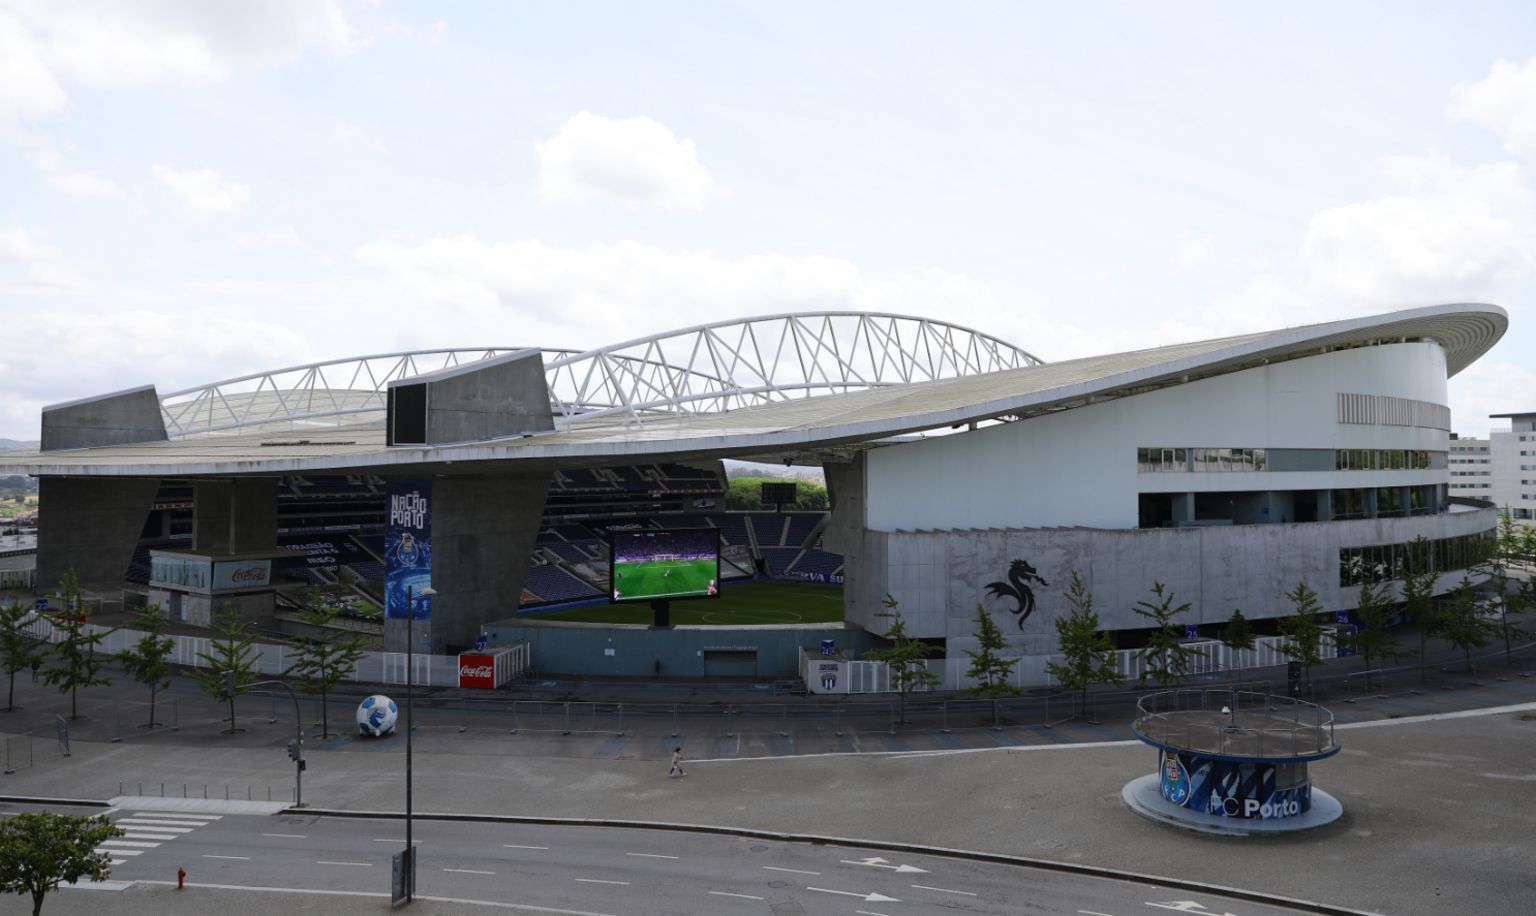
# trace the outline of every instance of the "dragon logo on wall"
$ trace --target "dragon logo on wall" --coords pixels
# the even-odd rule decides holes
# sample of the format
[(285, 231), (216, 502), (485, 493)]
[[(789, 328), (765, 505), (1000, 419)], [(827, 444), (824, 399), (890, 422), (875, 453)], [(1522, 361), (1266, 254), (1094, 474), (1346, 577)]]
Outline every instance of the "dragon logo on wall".
[(1022, 559), (1016, 559), (1011, 562), (1007, 576), (1007, 581), (994, 581), (986, 585), (988, 597), (1011, 598), (1017, 602), (1017, 608), (1009, 609), (1010, 613), (1017, 615), (1019, 628), (1023, 629), (1025, 621), (1035, 609), (1036, 603), (1031, 583), (1036, 583), (1043, 587), (1049, 587), (1048, 583), (1041, 577), (1030, 563)]

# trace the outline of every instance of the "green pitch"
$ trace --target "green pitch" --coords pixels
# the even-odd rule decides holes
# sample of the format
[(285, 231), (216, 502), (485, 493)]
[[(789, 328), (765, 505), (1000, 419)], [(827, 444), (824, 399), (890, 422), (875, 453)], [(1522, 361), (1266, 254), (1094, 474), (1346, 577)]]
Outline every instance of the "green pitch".
[[(799, 624), (834, 623), (843, 621), (842, 589), (833, 586), (774, 581), (759, 581), (734, 585), (728, 583), (718, 597), (674, 601), (669, 609), (673, 625), (707, 625), (734, 626), (768, 624)], [(599, 623), (647, 624), (652, 619), (649, 603), (640, 602), (632, 605), (594, 606), (528, 616), (536, 619)]]
[(620, 598), (649, 599), (705, 594), (708, 584), (717, 575), (717, 562), (712, 558), (697, 560), (657, 560), (616, 564), (613, 586)]

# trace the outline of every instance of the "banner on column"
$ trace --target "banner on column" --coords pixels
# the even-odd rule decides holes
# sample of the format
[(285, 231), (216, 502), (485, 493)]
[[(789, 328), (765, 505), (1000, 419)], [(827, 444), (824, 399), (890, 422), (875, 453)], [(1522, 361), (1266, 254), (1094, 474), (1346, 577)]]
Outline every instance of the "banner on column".
[(431, 597), (420, 597), (422, 591), (431, 585), (431, 481), (391, 481), (387, 488), (387, 500), (385, 610), (387, 618), (405, 619), (410, 611), (408, 607), (408, 590), (414, 597), (414, 616), (419, 620), (431, 619)]

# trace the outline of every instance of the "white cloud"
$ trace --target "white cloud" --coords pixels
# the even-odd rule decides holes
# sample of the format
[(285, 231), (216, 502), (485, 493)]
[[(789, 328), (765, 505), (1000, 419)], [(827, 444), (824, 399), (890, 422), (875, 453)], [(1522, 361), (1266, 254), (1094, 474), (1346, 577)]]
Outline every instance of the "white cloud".
[(241, 211), (251, 195), (247, 185), (225, 180), (217, 171), (210, 169), (179, 170), (165, 164), (157, 164), (151, 170), (155, 181), (171, 190), (176, 196), (197, 213), (205, 215), (233, 215)]
[(28, 28), (7, 12), (0, 10), (0, 125), (10, 122), (47, 116), (64, 107), (69, 97), (46, 62), (42, 45)]
[(76, 196), (98, 196), (118, 194), (118, 186), (109, 179), (89, 171), (71, 171), (62, 165), (57, 154), (48, 150), (42, 150), (34, 158), (34, 164), (44, 176), (50, 186), (64, 193)]
[(165, 79), (222, 80), (236, 70), (287, 65), (311, 50), (336, 54), (349, 53), (358, 45), (356, 35), (334, 0), (267, 0), (261, 3), (221, 0), (162, 0), (152, 3), (117, 2), (113, 0), (4, 0), (8, 9), (0, 12), (0, 121), (41, 118), (60, 110), (68, 100), (63, 83), (118, 90)]
[(1464, 300), (1488, 295), (1512, 279), (1529, 276), (1536, 263), (1536, 196), (1519, 165), (1510, 161), (1463, 168), (1436, 152), (1425, 156), (1388, 159), (1383, 172), (1394, 191), (1373, 201), (1329, 208), (1313, 215), (1299, 253), (1309, 286), (1319, 294), (1387, 305), (1405, 302)]
[(1536, 57), (1522, 64), (1501, 60), (1496, 62), (1488, 76), (1470, 85), (1462, 83), (1452, 89), (1449, 116), (1485, 127), (1500, 135), (1508, 152), (1521, 156), (1536, 158)]
[(1199, 235), (1186, 230), (1181, 237), (1177, 266), (1179, 271), (1184, 272), (1194, 271), (1207, 263), (1215, 250), (1215, 240), (1209, 236)]
[[(85, 288), (86, 283), (68, 264), (59, 249), (42, 241), (42, 232), (18, 225), (0, 225), (0, 291), (8, 291), (13, 288), (27, 291), (50, 290), (76, 290)], [(4, 269), (8, 264), (17, 266), (16, 274), (21, 282), (13, 285), (5, 282), (9, 270)]]
[(676, 137), (668, 127), (648, 117), (612, 119), (582, 111), (570, 119), (554, 137), (536, 142), (538, 166), (538, 192), (543, 200), (581, 202), (601, 197), (645, 202), (666, 208), (701, 209), (719, 190), (709, 173), (698, 161), (693, 141)]

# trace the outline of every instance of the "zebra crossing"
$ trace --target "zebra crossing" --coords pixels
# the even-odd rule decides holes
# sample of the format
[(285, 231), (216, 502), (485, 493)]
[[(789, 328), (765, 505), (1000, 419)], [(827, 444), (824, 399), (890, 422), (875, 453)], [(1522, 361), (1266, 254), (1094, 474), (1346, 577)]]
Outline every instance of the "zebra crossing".
[(113, 866), (123, 865), (131, 859), (170, 841), (183, 837), (201, 827), (221, 819), (223, 815), (173, 812), (137, 811), (114, 819), (115, 825), (125, 830), (124, 835), (107, 840), (98, 845), (97, 850), (108, 855)]

